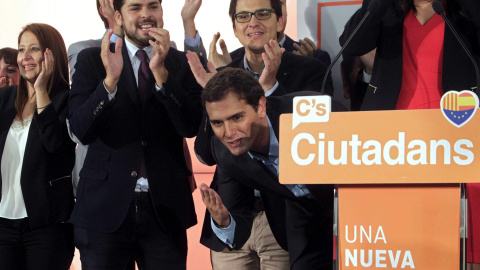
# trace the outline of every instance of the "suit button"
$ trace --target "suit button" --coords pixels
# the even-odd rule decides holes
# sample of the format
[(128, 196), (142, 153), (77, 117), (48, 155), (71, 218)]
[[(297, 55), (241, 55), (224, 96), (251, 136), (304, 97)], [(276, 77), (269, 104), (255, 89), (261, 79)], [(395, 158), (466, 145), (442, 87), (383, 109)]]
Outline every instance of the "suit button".
[(131, 174), (132, 177), (137, 177), (137, 172), (135, 171), (134, 170)]
[(104, 100), (100, 101), (100, 105), (104, 105), (104, 101), (102, 101)]
[(146, 141), (142, 141), (141, 144), (144, 148), (145, 147), (147, 146), (147, 142)]

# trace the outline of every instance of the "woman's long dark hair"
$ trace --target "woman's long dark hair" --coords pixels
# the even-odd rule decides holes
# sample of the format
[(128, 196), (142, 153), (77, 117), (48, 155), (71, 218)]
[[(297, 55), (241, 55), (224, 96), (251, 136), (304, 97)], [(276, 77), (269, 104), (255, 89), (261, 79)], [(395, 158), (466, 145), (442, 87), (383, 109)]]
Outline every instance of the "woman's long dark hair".
[[(50, 98), (54, 97), (58, 89), (69, 89), (69, 74), (67, 53), (64, 41), (60, 33), (56, 29), (49, 25), (40, 23), (32, 23), (23, 28), (18, 37), (18, 45), (23, 34), (28, 31), (32, 32), (38, 40), (42, 54), (47, 47), (51, 50), (54, 56), (54, 62), (53, 73), (47, 83), (47, 92)], [(21, 75), (17, 91), (17, 96), (15, 102), (15, 107), (18, 115), (22, 120), (22, 114), (29, 99), (26, 80)]]

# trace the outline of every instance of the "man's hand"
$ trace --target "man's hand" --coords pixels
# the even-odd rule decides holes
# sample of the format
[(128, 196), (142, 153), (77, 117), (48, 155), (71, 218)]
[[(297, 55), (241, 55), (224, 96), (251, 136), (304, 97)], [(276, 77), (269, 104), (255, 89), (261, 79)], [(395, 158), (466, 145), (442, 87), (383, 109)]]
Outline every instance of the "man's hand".
[(202, 0), (185, 0), (185, 3), (182, 9), (181, 14), (181, 15), (183, 22), (185, 33), (190, 38), (194, 39), (196, 35), (196, 27), (194, 21), (196, 15), (202, 3)]
[(269, 43), (264, 45), (265, 51), (262, 55), (262, 58), (264, 62), (264, 66), (265, 66), (259, 79), (259, 82), (265, 92), (269, 91), (276, 83), (276, 75), (280, 66), (281, 62), (281, 58), (283, 53), (285, 49), (280, 47), (278, 43), (274, 40), (270, 40)]
[(101, 0), (99, 1), (102, 15), (109, 21), (115, 21), (114, 14), (115, 12), (113, 4), (113, 0)]
[(232, 60), (224, 40), (222, 39), (219, 41), (220, 47), (222, 51), (222, 55), (218, 53), (216, 45), (220, 37), (220, 33), (218, 31), (214, 36), (212, 41), (210, 45), (209, 52), (208, 61), (213, 63), (214, 67), (217, 68), (225, 66), (229, 64)]
[(292, 53), (303, 56), (312, 57), (314, 56), (314, 53), (317, 48), (316, 44), (311, 40), (309, 38), (305, 38), (300, 40), (299, 41), (300, 45), (296, 43), (295, 42), (293, 46), (297, 49)]
[(375, 49), (370, 52), (364, 55), (360, 56), (360, 58), (365, 67), (365, 73), (369, 75), (371, 75), (373, 70), (373, 66), (376, 52), (376, 49)]
[(187, 50), (187, 54), (186, 54), (190, 68), (198, 84), (204, 88), (208, 82), (217, 72), (213, 64), (210, 62), (207, 63), (207, 67), (211, 73), (207, 73), (207, 72), (203, 66), (197, 54), (193, 52)]
[(206, 207), (214, 221), (218, 224), (220, 228), (225, 228), (229, 226), (231, 221), (230, 222), (230, 217), (229, 213), (227, 209), (222, 202), (221, 198), (214, 190), (210, 188), (206, 185), (202, 183), (199, 188), (203, 201)]
[(155, 78), (157, 85), (160, 86), (168, 79), (168, 72), (165, 67), (164, 62), (170, 48), (170, 41), (169, 32), (162, 28), (151, 28), (148, 34), (156, 40), (156, 41), (149, 40), (150, 46), (151, 44), (153, 48), (152, 55), (150, 58), (150, 62), (149, 66)]
[(110, 29), (105, 36), (102, 41), (101, 50), (101, 58), (106, 71), (106, 77), (104, 81), (106, 87), (108, 91), (112, 94), (115, 92), (116, 86), (119, 80), (123, 67), (123, 59), (121, 50), (122, 46), (122, 39), (117, 39), (115, 46), (115, 53), (110, 52), (110, 39), (114, 31)]
[(0, 88), (5, 87), (9, 85), (7, 81), (7, 78), (5, 77), (0, 77)]

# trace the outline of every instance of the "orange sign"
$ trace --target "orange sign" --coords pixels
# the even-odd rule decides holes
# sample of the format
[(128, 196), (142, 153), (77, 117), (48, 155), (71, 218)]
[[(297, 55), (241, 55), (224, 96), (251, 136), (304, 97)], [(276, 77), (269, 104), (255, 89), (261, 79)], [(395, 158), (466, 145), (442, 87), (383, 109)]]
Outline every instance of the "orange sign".
[(459, 269), (460, 261), (460, 191), (458, 183), (443, 186), (433, 185), (403, 185), (349, 186), (342, 186), (339, 190), (339, 220), (338, 229), (339, 250), (338, 263), (341, 269), (427, 269), (446, 270)]
[[(279, 178), (282, 184), (303, 183), (334, 183), (339, 184), (362, 183), (445, 183), (480, 182), (480, 134), (480, 116), (473, 114), (471, 120), (458, 128), (444, 116), (445, 110), (430, 110), (380, 111), (360, 112), (341, 112), (318, 116), (320, 114), (301, 117), (308, 112), (314, 111), (320, 106), (312, 100), (310, 107), (300, 100), (294, 107), (297, 112), (294, 117), (291, 113), (280, 116), (280, 145)], [(325, 122), (312, 121), (312, 117), (325, 118)]]

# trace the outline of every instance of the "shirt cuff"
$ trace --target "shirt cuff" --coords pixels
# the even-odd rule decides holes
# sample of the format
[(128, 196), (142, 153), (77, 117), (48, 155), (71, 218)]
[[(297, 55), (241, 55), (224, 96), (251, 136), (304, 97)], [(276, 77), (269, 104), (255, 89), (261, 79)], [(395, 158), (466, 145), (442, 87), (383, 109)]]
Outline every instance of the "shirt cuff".
[(195, 47), (199, 45), (201, 40), (198, 31), (196, 33), (195, 39), (193, 39), (189, 37), (185, 34), (185, 42), (188, 46), (193, 47)]
[(160, 92), (165, 95), (165, 87), (162, 85), (160, 88), (155, 82), (155, 88), (157, 92)]
[(115, 89), (114, 93), (110, 93), (106, 87), (104, 82), (103, 80), (103, 85), (108, 94), (109, 100), (110, 101), (115, 98), (115, 97), (117, 90), (117, 86)]
[(278, 81), (276, 81), (275, 85), (269, 90), (265, 93), (265, 97), (267, 97), (273, 94), (273, 92), (277, 89), (279, 85)]
[(362, 78), (361, 76), (362, 81), (366, 83), (370, 83), (371, 79), (371, 75), (368, 75), (365, 71), (365, 69), (363, 69), (362, 74)]
[(211, 218), (211, 226), (213, 231), (220, 240), (226, 244), (233, 248), (234, 238), (236, 223), (232, 216), (230, 214), (230, 219), (231, 221), (229, 226), (225, 228), (218, 228), (215, 224), (212, 217)]

